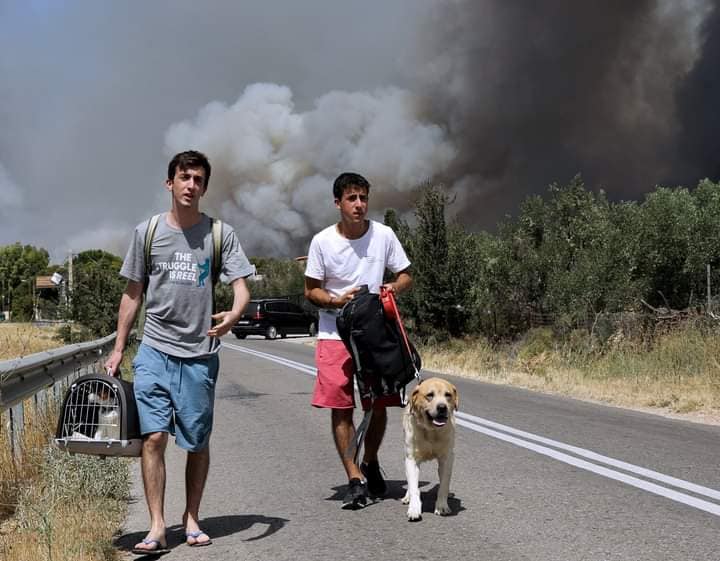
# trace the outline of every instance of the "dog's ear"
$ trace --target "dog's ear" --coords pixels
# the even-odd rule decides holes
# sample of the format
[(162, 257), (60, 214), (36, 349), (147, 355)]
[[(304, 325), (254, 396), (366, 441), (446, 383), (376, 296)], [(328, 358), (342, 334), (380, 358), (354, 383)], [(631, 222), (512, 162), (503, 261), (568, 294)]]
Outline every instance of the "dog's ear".
[(413, 391), (411, 395), (410, 402), (410, 411), (413, 412), (417, 411), (417, 401), (418, 397), (420, 394), (420, 384), (417, 384)]
[(457, 388), (453, 385), (451, 384), (452, 391), (454, 404), (454, 409), (457, 410), (459, 409), (459, 396)]

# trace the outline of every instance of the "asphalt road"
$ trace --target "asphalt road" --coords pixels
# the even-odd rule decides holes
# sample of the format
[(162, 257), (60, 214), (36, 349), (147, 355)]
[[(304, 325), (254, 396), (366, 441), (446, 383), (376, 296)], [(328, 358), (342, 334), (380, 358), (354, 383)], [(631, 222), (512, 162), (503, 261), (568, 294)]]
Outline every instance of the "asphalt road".
[[(392, 410), (380, 460), (389, 481), (389, 496), (357, 512), (339, 509), (345, 478), (332, 443), (328, 412), (309, 407), (313, 381), (313, 349), (301, 339), (266, 341), (255, 337), (242, 341), (225, 338), (216, 399), (215, 428), (211, 444), (212, 464), (202, 509), (202, 525), (215, 542), (207, 548), (186, 547), (179, 524), (184, 505), (184, 453), (173, 444), (169, 445), (167, 495), (168, 541), (173, 551), (162, 559), (296, 561), (330, 559), (394, 560), (399, 559), (543, 560), (714, 561), (720, 560), (720, 427), (703, 425), (452, 377), (460, 392), (456, 457), (452, 483), (451, 516), (439, 517), (432, 513), (437, 486), (436, 465), (422, 464), (423, 520), (409, 524), (400, 500), (405, 490), (400, 409)], [(117, 539), (116, 546), (126, 550), (145, 535), (148, 519), (136, 462), (134, 496), (124, 533)]]

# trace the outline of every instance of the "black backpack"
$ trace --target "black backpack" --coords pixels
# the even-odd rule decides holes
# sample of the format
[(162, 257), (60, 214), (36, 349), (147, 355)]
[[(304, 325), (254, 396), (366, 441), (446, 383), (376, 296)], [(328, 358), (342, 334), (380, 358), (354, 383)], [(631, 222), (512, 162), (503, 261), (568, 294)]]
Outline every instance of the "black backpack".
[(363, 284), (353, 297), (342, 309), (336, 320), (339, 334), (352, 357), (360, 396), (374, 398), (400, 394), (404, 396), (404, 387), (415, 378), (421, 367), (421, 359), (412, 343), (405, 344), (397, 322), (386, 317), (379, 294), (370, 293), (367, 286)]

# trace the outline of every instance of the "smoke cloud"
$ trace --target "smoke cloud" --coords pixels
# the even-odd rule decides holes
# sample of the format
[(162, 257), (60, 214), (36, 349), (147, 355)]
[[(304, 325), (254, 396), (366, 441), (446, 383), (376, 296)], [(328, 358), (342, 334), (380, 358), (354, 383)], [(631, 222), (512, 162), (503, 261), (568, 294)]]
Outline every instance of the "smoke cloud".
[(658, 184), (694, 186), (703, 176), (718, 180), (720, 68), (720, 15), (716, 0), (609, 0), (602, 3), (571, 0), (367, 0), (361, 3), (215, 0), (211, 7), (187, 0), (160, 0), (139, 4), (123, 2), (0, 2), (0, 233), (0, 244), (18, 241), (44, 246), (58, 259), (73, 251), (101, 247), (123, 255), (134, 225), (151, 214), (168, 208), (168, 196), (162, 185), (167, 158), (177, 151), (198, 147), (212, 158), (213, 176), (204, 206), (236, 227), (248, 253), (291, 257), (305, 252), (311, 235), (337, 219), (330, 188), (337, 173), (353, 169), (373, 182), (371, 205), (377, 219), (386, 206), (406, 212), (413, 204), (412, 188), (426, 180), (441, 182), (456, 196), (451, 211), (469, 228), (491, 230), (529, 194), (545, 192), (550, 182), (564, 183), (580, 172), (589, 188), (604, 188), (612, 199), (639, 199)]
[(505, 2), (501, 0), (440, 2), (426, 24), (424, 62), (419, 63), (421, 90), (432, 105), (432, 120), (446, 127), (459, 152), (449, 176), (466, 207), (458, 209), (467, 223), (490, 228), (530, 193), (543, 191), (550, 182), (564, 182), (581, 172), (590, 188), (604, 187), (611, 197), (629, 199), (639, 197), (659, 183), (682, 180), (692, 183), (714, 170), (690, 165), (679, 143), (688, 114), (703, 120), (697, 109), (678, 97), (692, 72), (715, 79), (717, 66), (704, 63), (706, 22), (713, 6), (708, 0), (579, 2), (571, 0)]
[(720, 97), (720, 77), (717, 72), (720, 67), (720, 11), (716, 8), (700, 27), (700, 39), (702, 43), (702, 54), (678, 92), (679, 119), (683, 126), (677, 142), (678, 152), (682, 158), (683, 166), (677, 170), (678, 182), (687, 177), (708, 177), (716, 179), (720, 177), (720, 159), (717, 148), (720, 143), (720, 111), (718, 111), (718, 101)]
[(8, 213), (21, 206), (22, 202), (22, 194), (19, 188), (14, 182), (1, 162), (0, 163), (0, 217), (4, 216)]
[(332, 182), (342, 171), (355, 171), (366, 176), (372, 185), (371, 206), (378, 218), (389, 205), (402, 212), (412, 205), (411, 190), (421, 183), (447, 172), (457, 151), (440, 127), (423, 118), (419, 101), (411, 93), (395, 88), (380, 89), (372, 93), (332, 91), (318, 98), (310, 110), (301, 113), (295, 109), (290, 87), (260, 82), (247, 87), (237, 101), (229, 106), (219, 102), (210, 103), (200, 110), (194, 119), (174, 124), (166, 134), (166, 152), (169, 157), (180, 151), (195, 147), (209, 155), (213, 168), (212, 177), (202, 205), (235, 227), (246, 251), (252, 255), (290, 256), (305, 254), (310, 236), (337, 219), (337, 210), (333, 203)]

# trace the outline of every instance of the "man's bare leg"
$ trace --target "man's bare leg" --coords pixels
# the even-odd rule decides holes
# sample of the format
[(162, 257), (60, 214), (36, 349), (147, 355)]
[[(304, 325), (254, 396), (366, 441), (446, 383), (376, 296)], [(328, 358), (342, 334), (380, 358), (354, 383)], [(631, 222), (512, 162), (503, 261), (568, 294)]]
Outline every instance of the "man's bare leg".
[(358, 478), (362, 480), (363, 476), (358, 467), (354, 462), (353, 457), (347, 458), (345, 453), (355, 437), (355, 428), (353, 420), (354, 409), (350, 408), (348, 409), (332, 409), (332, 428), (335, 445), (347, 475), (348, 479)]
[[(150, 517), (150, 530), (145, 539), (157, 540), (162, 546), (166, 547), (164, 511), (164, 499), (166, 478), (165, 457), (168, 436), (167, 432), (154, 432), (144, 437), (141, 461), (141, 467), (146, 499)], [(158, 548), (153, 544), (140, 543), (136, 544), (135, 549), (144, 549), (153, 550)]]
[[(209, 445), (200, 452), (188, 452), (186, 466), (186, 508), (183, 518), (186, 534), (196, 534), (201, 530), (199, 524), (199, 509), (209, 469), (210, 459)], [(211, 541), (209, 536), (203, 532), (195, 537), (192, 536), (188, 537), (188, 542), (200, 544)]]

